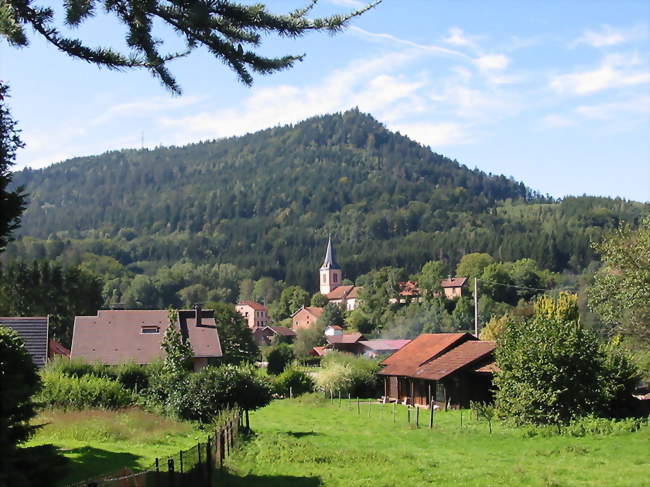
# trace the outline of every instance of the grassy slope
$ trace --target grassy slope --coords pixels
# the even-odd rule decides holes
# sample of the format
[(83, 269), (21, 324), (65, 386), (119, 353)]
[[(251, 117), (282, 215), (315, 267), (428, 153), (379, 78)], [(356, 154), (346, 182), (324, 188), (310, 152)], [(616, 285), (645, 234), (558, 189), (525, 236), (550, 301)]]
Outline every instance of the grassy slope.
[(125, 467), (134, 470), (146, 468), (153, 464), (156, 457), (160, 457), (189, 448), (205, 437), (190, 424), (177, 422), (136, 409), (120, 411), (107, 411), (95, 410), (73, 411), (46, 410), (39, 414), (34, 423), (44, 425), (26, 446), (53, 444), (70, 460), (67, 476), (61, 480), (60, 485), (83, 480), (99, 474), (114, 472)]
[(421, 411), (421, 429), (406, 425), (406, 408), (397, 406), (397, 422), (393, 424), (392, 405), (373, 405), (368, 418), (369, 405), (362, 403), (360, 416), (344, 402), (341, 410), (337, 405), (306, 405), (296, 401), (282, 400), (251, 415), (251, 424), (257, 435), (228, 462), (230, 473), (224, 474), (221, 485), (254, 487), (289, 486), (308, 487), (325, 486), (423, 486), (427, 485), (474, 486), (628, 486), (645, 484), (650, 463), (648, 452), (650, 432), (647, 428), (639, 432), (605, 437), (569, 438), (556, 436), (525, 438), (520, 430), (509, 429), (497, 423), (491, 436), (488, 432), (487, 423), (469, 419), (468, 411), (464, 412), (465, 427), (461, 430), (459, 411), (436, 413), (434, 430), (428, 430), (428, 411)]

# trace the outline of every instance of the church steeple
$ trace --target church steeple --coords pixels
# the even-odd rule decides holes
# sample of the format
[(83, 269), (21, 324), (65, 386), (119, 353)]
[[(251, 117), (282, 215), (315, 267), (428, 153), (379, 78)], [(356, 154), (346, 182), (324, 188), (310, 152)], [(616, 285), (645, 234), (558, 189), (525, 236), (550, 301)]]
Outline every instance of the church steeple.
[(321, 270), (336, 269), (341, 270), (336, 261), (336, 257), (334, 249), (332, 245), (331, 238), (331, 234), (328, 238), (328, 242), (325, 256), (324, 261), (321, 267)]
[(326, 295), (340, 285), (342, 280), (342, 273), (341, 269), (336, 261), (336, 257), (330, 234), (328, 241), (325, 257), (322, 265), (320, 269), (320, 293)]

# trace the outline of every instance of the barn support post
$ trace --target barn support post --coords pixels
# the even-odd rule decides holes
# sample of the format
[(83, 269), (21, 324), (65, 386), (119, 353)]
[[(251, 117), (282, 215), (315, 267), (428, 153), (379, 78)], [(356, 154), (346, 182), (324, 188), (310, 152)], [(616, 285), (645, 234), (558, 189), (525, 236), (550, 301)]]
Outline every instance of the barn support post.
[(431, 399), (432, 395), (431, 387), (431, 383), (429, 381), (428, 386), (428, 394), (427, 398), (429, 399), (429, 406), (432, 407)]

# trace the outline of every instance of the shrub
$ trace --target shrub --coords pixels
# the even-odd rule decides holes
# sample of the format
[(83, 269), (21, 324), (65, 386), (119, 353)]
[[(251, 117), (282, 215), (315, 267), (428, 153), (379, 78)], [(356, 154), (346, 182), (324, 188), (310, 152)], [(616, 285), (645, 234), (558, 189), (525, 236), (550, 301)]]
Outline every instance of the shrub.
[(379, 369), (378, 362), (364, 357), (358, 357), (350, 354), (338, 352), (330, 352), (321, 360), (322, 368), (317, 381), (320, 390), (326, 393), (330, 392), (335, 393), (348, 394), (359, 397), (373, 397), (377, 392), (378, 381), (376, 373)]
[(134, 392), (138, 392), (147, 388), (149, 383), (148, 373), (145, 367), (139, 365), (133, 362), (119, 365), (114, 370), (118, 382), (127, 389)]
[(579, 418), (572, 422), (562, 430), (562, 434), (566, 436), (578, 437), (591, 436), (595, 435), (604, 436), (629, 433), (637, 431), (643, 427), (648, 425), (648, 419), (630, 418), (621, 420), (602, 418), (591, 415)]
[(80, 377), (72, 377), (60, 373), (47, 371), (41, 375), (43, 387), (37, 398), (44, 406), (78, 409), (91, 408), (118, 409), (134, 404), (134, 396), (118, 382), (107, 378), (88, 375)]
[(297, 396), (314, 391), (314, 381), (310, 375), (298, 369), (290, 367), (286, 369), (279, 375), (277, 377), (274, 382), (276, 393), (283, 396), (288, 397), (291, 391), (293, 396)]
[(288, 344), (281, 343), (273, 348), (268, 354), (268, 359), (267, 371), (269, 374), (276, 375), (281, 374), (285, 369), (294, 359), (294, 354), (292, 349)]
[(45, 371), (49, 372), (58, 373), (71, 377), (82, 377), (87, 375), (97, 377), (116, 378), (116, 372), (110, 367), (100, 363), (90, 363), (80, 358), (69, 359), (64, 357), (57, 357), (46, 364)]

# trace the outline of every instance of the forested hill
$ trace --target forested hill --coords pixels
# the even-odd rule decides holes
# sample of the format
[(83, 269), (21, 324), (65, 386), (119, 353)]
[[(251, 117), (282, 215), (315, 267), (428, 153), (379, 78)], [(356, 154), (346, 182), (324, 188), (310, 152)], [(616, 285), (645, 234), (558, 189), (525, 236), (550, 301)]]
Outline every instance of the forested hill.
[(649, 206), (616, 199), (582, 197), (553, 202), (539, 196), (520, 182), (470, 169), (381, 126), (373, 117), (354, 110), (345, 113), (315, 117), (293, 126), (278, 127), (239, 137), (153, 150), (126, 150), (69, 160), (41, 170), (24, 170), (15, 174), (15, 185), (24, 185), (31, 198), (18, 235), (24, 237), (11, 245), (4, 257), (81, 259), (91, 256), (109, 256), (138, 273), (155, 271), (158, 266), (185, 258), (197, 263), (231, 263), (242, 269), (250, 269), (252, 278), (267, 275), (313, 289), (328, 232), (334, 236), (345, 275), (352, 278), (373, 268), (394, 264), (415, 272), (427, 260), (442, 258), (453, 266), (464, 253), (482, 250), (506, 261), (530, 256), (543, 267), (558, 271), (569, 267), (579, 271), (593, 259), (590, 243), (622, 218), (636, 222)]

